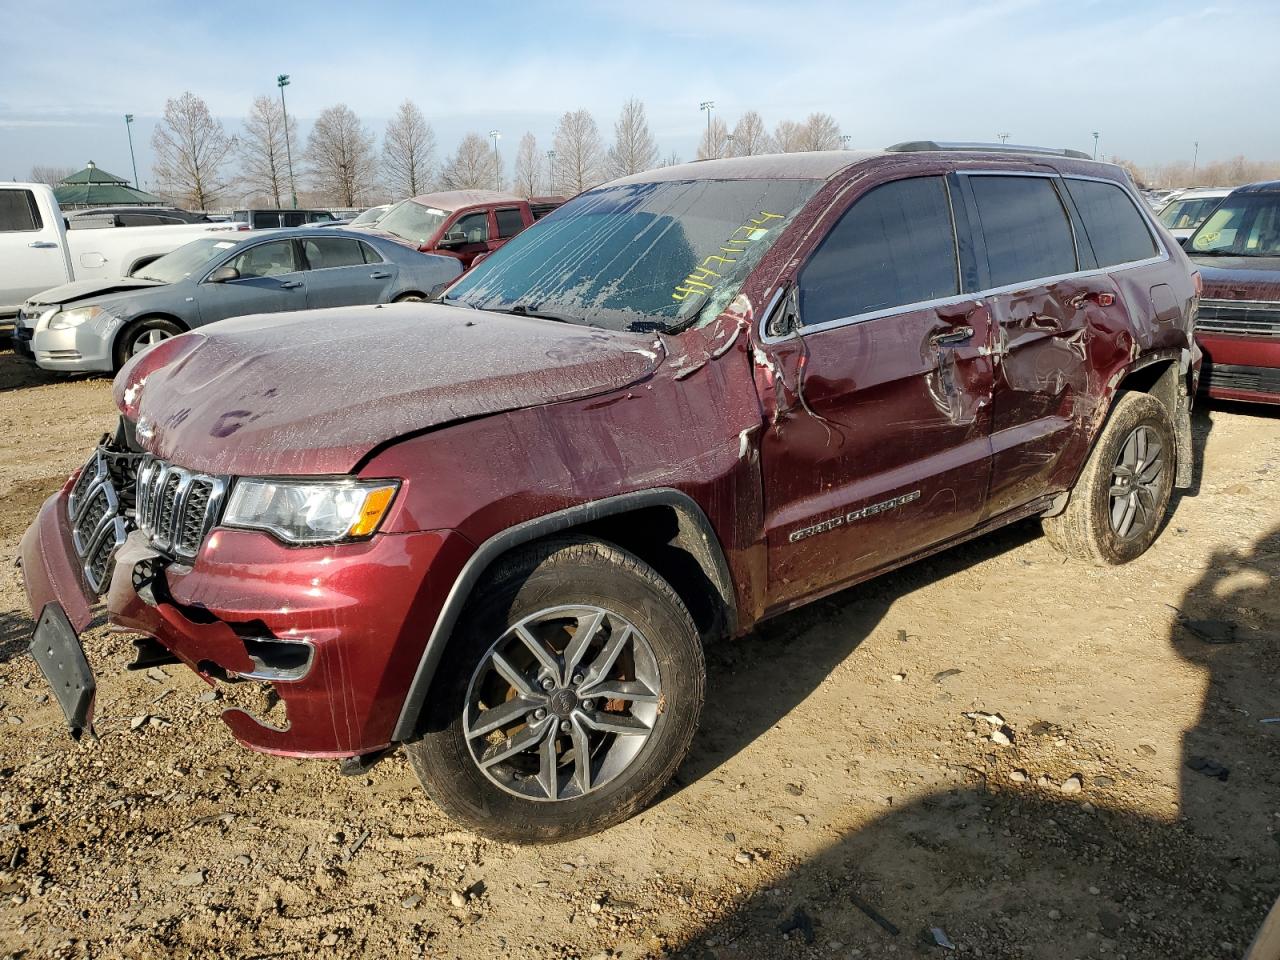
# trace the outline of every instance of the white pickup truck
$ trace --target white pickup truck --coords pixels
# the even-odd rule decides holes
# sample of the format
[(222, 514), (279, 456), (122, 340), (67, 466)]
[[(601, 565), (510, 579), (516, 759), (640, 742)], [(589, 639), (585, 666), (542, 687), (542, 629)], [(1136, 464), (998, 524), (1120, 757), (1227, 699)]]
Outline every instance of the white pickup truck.
[(76, 280), (107, 280), (130, 275), (133, 270), (211, 231), (236, 231), (248, 229), (245, 225), (231, 222), (68, 230), (61, 210), (50, 186), (32, 183), (0, 183), (0, 325), (7, 325), (29, 297), (47, 289)]

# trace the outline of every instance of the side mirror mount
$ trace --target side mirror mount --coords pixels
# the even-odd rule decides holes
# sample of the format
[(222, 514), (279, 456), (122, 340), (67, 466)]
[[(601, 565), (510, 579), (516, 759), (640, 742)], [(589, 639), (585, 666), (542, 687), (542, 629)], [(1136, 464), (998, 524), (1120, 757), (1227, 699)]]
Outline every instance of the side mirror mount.
[(215, 283), (223, 283), (235, 280), (240, 278), (240, 272), (236, 267), (229, 265), (225, 265), (218, 268), (209, 275), (208, 282)]

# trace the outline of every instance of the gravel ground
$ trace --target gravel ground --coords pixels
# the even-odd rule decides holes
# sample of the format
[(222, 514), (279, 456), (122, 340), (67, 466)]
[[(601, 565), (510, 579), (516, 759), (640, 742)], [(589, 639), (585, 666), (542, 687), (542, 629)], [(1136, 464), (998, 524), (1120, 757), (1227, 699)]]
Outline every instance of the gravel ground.
[[(600, 836), (553, 847), (513, 848), (456, 829), (431, 805), (398, 755), (359, 778), (341, 778), (334, 763), (258, 756), (235, 745), (196, 676), (178, 667), (126, 674), (132, 644), (98, 626), (84, 640), (99, 679), (98, 739), (74, 744), (25, 647), (31, 625), (16, 569), (0, 566), (0, 954), (28, 957), (346, 956), (711, 958), (945, 956), (932, 927), (963, 956), (991, 958), (1238, 958), (1280, 888), (1280, 726), (1276, 679), (1280, 662), (1280, 416), (1261, 409), (1221, 407), (1198, 412), (1195, 431), (1204, 459), (1198, 490), (1178, 498), (1167, 528), (1150, 553), (1122, 570), (1063, 563), (1030, 523), (1016, 526), (766, 624), (747, 638), (710, 650), (706, 723), (676, 781), (650, 811)], [(0, 351), (0, 556), (9, 557), (40, 501), (59, 486), (113, 419), (106, 379), (48, 379)]]

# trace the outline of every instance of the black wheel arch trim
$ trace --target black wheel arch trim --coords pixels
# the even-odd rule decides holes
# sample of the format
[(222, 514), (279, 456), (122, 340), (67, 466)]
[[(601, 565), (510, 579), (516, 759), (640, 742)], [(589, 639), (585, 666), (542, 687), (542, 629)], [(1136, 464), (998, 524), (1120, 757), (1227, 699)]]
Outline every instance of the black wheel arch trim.
[(403, 704), (391, 738), (395, 742), (403, 742), (418, 737), (430, 689), (450, 636), (473, 590), (493, 562), (512, 549), (600, 519), (655, 506), (669, 506), (693, 525), (706, 547), (705, 556), (695, 558), (710, 569), (704, 570), (720, 597), (725, 613), (725, 633), (730, 636), (736, 631), (737, 608), (733, 582), (722, 546), (706, 514), (691, 496), (673, 488), (653, 488), (588, 502), (528, 520), (506, 529), (485, 540), (466, 562), (454, 582), (431, 631)]

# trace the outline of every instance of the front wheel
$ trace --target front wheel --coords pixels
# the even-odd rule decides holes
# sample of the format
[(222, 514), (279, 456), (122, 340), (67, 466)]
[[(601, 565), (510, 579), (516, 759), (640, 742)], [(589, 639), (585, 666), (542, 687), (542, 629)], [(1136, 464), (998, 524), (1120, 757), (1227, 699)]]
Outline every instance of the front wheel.
[(1121, 393), (1084, 469), (1071, 492), (1065, 511), (1041, 522), (1047, 536), (1064, 554), (1104, 564), (1120, 564), (1133, 560), (1147, 550), (1160, 532), (1171, 497), (1178, 462), (1174, 424), (1164, 404), (1149, 394), (1134, 392)]
[(525, 843), (560, 841), (591, 834), (625, 820), (646, 805), (668, 781), (688, 751), (704, 699), (705, 669), (699, 636), (688, 610), (667, 582), (639, 558), (602, 540), (576, 539), (543, 543), (500, 561), (470, 603), (451, 639), (431, 694), (432, 732), (405, 747), (409, 760), (430, 796), (453, 818), (492, 838)]
[(141, 321), (125, 329), (117, 339), (114, 352), (115, 369), (119, 369), (134, 356), (165, 340), (183, 333), (183, 329), (172, 321), (162, 318), (150, 318)]

